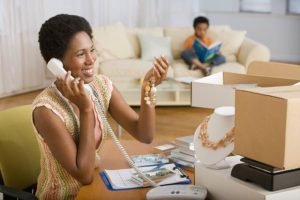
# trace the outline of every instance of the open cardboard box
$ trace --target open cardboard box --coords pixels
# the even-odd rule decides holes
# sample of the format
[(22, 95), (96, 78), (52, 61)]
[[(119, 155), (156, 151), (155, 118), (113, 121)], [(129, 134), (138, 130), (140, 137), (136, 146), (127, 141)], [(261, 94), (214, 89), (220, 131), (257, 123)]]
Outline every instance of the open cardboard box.
[(260, 88), (237, 90), (236, 95), (235, 135), (235, 153), (260, 162), (279, 168), (289, 169), (300, 168), (300, 86), (287, 86), (283, 87)]
[(279, 63), (265, 62), (257, 62), (252, 62), (248, 68), (247, 74), (241, 74), (226, 72), (217, 73), (210, 76), (199, 79), (192, 82), (192, 91), (191, 106), (195, 107), (214, 108), (222, 106), (235, 106), (235, 88), (242, 88), (253, 87), (253, 84), (257, 84), (258, 87), (262, 87), (283, 86), (292, 85), (300, 81), (300, 67), (296, 65), (283, 64)]

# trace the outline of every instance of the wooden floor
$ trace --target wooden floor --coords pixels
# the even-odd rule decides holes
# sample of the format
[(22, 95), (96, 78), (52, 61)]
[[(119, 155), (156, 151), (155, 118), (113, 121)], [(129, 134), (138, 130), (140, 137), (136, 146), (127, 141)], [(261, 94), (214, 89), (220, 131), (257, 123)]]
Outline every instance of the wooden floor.
[[(188, 106), (181, 107), (174, 106), (172, 107), (156, 107), (156, 111), (157, 115), (156, 120), (156, 129), (155, 140), (159, 140), (170, 141), (177, 137), (193, 134), (196, 128), (205, 116), (210, 114), (212, 111), (208, 109), (192, 108)], [(20, 95), (4, 98), (0, 99), (0, 111), (6, 109), (20, 105), (30, 104), (34, 98), (40, 91), (32, 92)], [(122, 131), (120, 138), (127, 140), (134, 139), (124, 131)], [(114, 120), (110, 118), (109, 120), (113, 128), (117, 133), (118, 127)], [(132, 108), (138, 112), (139, 108), (137, 107)]]

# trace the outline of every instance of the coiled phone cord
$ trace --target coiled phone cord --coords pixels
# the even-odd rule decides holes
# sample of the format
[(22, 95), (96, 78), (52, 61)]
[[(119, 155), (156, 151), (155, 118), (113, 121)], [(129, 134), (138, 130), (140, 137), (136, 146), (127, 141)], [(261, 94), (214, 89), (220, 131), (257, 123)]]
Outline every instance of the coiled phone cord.
[(121, 144), (119, 140), (116, 136), (109, 123), (104, 113), (103, 109), (99, 100), (100, 96), (93, 90), (93, 94), (90, 96), (96, 100), (98, 109), (100, 111), (100, 115), (104, 123), (108, 130), (109, 135), (111, 136), (114, 142), (118, 148), (121, 153), (127, 161), (129, 164), (141, 177), (143, 179), (155, 187), (160, 186), (144, 174), (141, 171), (134, 163), (128, 154), (125, 149)]

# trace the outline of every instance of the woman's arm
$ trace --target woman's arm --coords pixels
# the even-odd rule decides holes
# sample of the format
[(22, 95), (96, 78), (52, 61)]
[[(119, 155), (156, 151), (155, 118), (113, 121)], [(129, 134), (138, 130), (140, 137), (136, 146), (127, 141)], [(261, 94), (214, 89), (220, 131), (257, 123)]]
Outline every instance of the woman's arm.
[(144, 143), (151, 143), (153, 139), (153, 135), (155, 131), (155, 107), (150, 105), (146, 104), (144, 99), (145, 95), (145, 88), (149, 80), (154, 76), (156, 85), (160, 84), (166, 77), (169, 65), (167, 60), (163, 56), (155, 60), (153, 68), (149, 70), (144, 79), (141, 90), (141, 104), (140, 111), (139, 115), (128, 105), (121, 95), (118, 90), (114, 87), (111, 98), (109, 107), (109, 111), (113, 118), (126, 130), (134, 137), (138, 140)]
[(83, 86), (83, 81), (80, 81), (79, 85), (75, 82), (78, 82), (78, 78), (71, 82), (67, 82), (71, 73), (67, 73), (68, 77), (63, 80), (57, 79), (56, 84), (57, 88), (61, 91), (63, 95), (76, 104), (79, 109), (80, 125), (80, 135), (78, 148), (62, 120), (50, 110), (44, 107), (40, 107), (35, 109), (33, 114), (35, 126), (39, 134), (43, 137), (49, 148), (54, 156), (67, 171), (82, 184), (89, 184), (93, 181), (93, 176), (95, 160), (94, 118), (91, 101), (89, 97), (85, 92)]

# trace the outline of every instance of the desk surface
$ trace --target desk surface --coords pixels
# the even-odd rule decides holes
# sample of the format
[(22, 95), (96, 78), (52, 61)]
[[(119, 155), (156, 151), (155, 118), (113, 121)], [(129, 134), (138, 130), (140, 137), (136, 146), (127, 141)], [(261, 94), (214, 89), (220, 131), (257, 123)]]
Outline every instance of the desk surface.
[[(81, 188), (76, 199), (79, 200), (92, 200), (97, 199), (101, 200), (101, 199), (105, 200), (109, 199), (111, 200), (120, 199), (124, 200), (128, 199), (133, 200), (141, 200), (146, 199), (146, 193), (150, 188), (139, 189), (120, 191), (112, 191), (108, 190), (99, 175), (99, 169), (96, 169), (94, 173), (94, 179), (91, 185), (84, 186)], [(109, 138), (104, 145), (101, 154), (101, 162), (102, 160), (100, 171), (107, 169), (113, 169), (130, 168), (126, 161), (122, 156), (114, 143)], [(153, 153), (154, 151), (153, 147), (164, 143), (163, 141), (161, 142), (155, 141), (150, 145), (139, 143), (138, 141), (128, 140), (121, 141), (121, 142), (127, 151), (129, 155), (140, 154)], [(189, 171), (184, 171), (189, 175), (194, 185), (194, 173)]]

